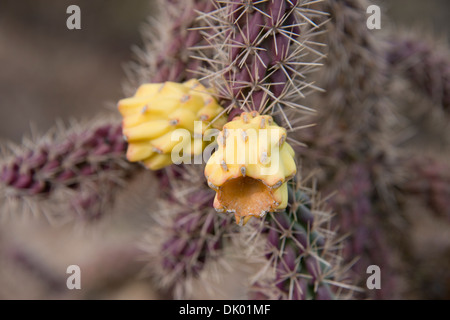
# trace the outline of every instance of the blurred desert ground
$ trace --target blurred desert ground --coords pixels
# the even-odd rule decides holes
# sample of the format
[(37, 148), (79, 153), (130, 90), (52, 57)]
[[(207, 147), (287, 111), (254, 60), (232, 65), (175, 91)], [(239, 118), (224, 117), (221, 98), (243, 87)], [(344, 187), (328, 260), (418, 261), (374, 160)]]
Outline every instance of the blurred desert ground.
[[(0, 0), (0, 141), (9, 140), (19, 142), (24, 134), (30, 134), (30, 123), (37, 128), (39, 132), (45, 132), (59, 119), (66, 121), (72, 117), (76, 119), (87, 119), (100, 113), (105, 108), (111, 108), (117, 100), (122, 97), (122, 85), (125, 77), (123, 66), (134, 57), (130, 48), (141, 43), (140, 30), (148, 15), (156, 14), (151, 0), (135, 0), (131, 1), (111, 0), (50, 0), (44, 1), (22, 0)], [(437, 35), (450, 34), (450, 1), (444, 0), (386, 0), (377, 2), (386, 9), (387, 14), (395, 24), (409, 29), (433, 31)], [(82, 30), (71, 31), (66, 28), (66, 8), (72, 4), (80, 5), (82, 15)]]

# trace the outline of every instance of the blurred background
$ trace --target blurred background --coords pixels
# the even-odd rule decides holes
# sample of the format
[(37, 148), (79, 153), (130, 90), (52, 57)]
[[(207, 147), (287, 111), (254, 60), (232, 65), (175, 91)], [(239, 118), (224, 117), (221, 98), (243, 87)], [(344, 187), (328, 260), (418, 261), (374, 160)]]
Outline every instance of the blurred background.
[[(121, 84), (124, 78), (123, 65), (132, 58), (131, 47), (142, 43), (139, 30), (152, 10), (151, 1), (145, 0), (122, 1), (118, 0), (58, 0), (42, 1), (22, 0), (18, 1), (0, 0), (0, 138), (20, 141), (22, 135), (30, 131), (31, 122), (41, 131), (46, 131), (53, 125), (56, 119), (66, 120), (72, 117), (83, 119), (99, 113), (108, 102), (114, 102), (122, 97)], [(81, 30), (67, 30), (66, 19), (70, 16), (66, 13), (67, 7), (72, 4), (78, 5), (81, 10)]]
[[(79, 119), (89, 118), (99, 113), (122, 97), (122, 84), (125, 77), (123, 66), (134, 57), (130, 48), (135, 45), (141, 45), (140, 29), (149, 15), (155, 14), (151, 0), (135, 0), (131, 1), (111, 0), (50, 0), (44, 1), (22, 0), (0, 0), (0, 141), (8, 139), (19, 142), (23, 134), (29, 134), (31, 123), (42, 133), (52, 127), (56, 119), (68, 120), (72, 117)], [(408, 29), (431, 31), (438, 35), (445, 34), (450, 35), (450, 0), (391, 0), (389, 1), (378, 1), (392, 21), (399, 26)], [(71, 3), (81, 7), (82, 30), (67, 30), (66, 25), (66, 9)]]

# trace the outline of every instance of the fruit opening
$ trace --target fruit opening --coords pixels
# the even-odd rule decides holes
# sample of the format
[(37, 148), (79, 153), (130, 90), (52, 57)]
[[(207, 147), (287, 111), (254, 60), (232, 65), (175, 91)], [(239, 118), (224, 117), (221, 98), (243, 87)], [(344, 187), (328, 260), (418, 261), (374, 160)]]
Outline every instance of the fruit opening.
[(225, 182), (219, 191), (218, 197), (221, 204), (228, 211), (234, 211), (236, 218), (250, 216), (260, 216), (265, 213), (274, 211), (277, 205), (272, 190), (259, 180), (248, 177), (239, 177)]

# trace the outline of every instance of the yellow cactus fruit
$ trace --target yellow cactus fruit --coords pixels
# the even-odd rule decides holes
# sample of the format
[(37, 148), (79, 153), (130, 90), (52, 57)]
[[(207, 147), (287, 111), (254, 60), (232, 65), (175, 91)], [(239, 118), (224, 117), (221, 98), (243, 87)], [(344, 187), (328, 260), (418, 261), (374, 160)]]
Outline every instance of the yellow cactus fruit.
[[(214, 98), (212, 90), (205, 88), (198, 80), (194, 79), (183, 83), (168, 82), (159, 84), (153, 83), (140, 85), (134, 96), (119, 101), (118, 109), (123, 117), (123, 135), (128, 142), (127, 159), (132, 162), (141, 162), (148, 168), (152, 170), (158, 170), (173, 163), (172, 152), (177, 145), (183, 147), (190, 143), (190, 153), (186, 156), (200, 155), (206, 146), (200, 136), (209, 127), (221, 130), (226, 121), (225, 116), (220, 116), (224, 110)], [(196, 128), (196, 120), (201, 124), (200, 128)], [(176, 132), (177, 129), (185, 129)], [(194, 140), (200, 139), (200, 143)]]
[(260, 115), (256, 112), (244, 113), (225, 124), (217, 139), (218, 147), (209, 160), (205, 168), (205, 173), (209, 187), (216, 191), (214, 206), (218, 212), (234, 213), (237, 224), (244, 225), (253, 217), (263, 217), (266, 213), (280, 211), (286, 208), (288, 196), (287, 182), (296, 174), (295, 152), (286, 141), (286, 130), (275, 123), (270, 115)]

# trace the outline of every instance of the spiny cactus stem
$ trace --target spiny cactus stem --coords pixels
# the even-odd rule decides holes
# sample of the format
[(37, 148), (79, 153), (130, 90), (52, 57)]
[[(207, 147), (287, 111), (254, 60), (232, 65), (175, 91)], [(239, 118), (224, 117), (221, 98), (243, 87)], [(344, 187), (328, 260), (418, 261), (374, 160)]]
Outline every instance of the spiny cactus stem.
[(450, 114), (450, 62), (449, 53), (441, 50), (427, 41), (416, 39), (413, 37), (406, 37), (402, 38), (396, 38), (390, 41), (387, 53), (387, 59), (391, 66), (401, 70), (406, 77), (417, 89), (422, 90), (435, 103), (441, 106), (446, 113)]
[[(209, 45), (197, 48), (199, 60), (208, 62), (211, 66), (200, 70), (199, 74), (219, 89), (219, 96), (229, 112), (236, 107), (247, 112), (256, 111), (263, 114), (270, 113), (276, 105), (293, 108), (303, 112), (311, 112), (310, 108), (305, 107), (295, 101), (306, 96), (308, 89), (316, 90), (316, 86), (305, 81), (305, 75), (320, 65), (319, 61), (324, 55), (312, 48), (314, 41), (307, 41), (316, 34), (318, 26), (312, 21), (318, 16), (326, 14), (316, 10), (308, 10), (309, 1), (293, 1), (277, 0), (275, 1), (249, 1), (217, 2), (216, 9), (199, 17), (208, 24), (203, 29), (203, 36)], [(205, 49), (216, 53), (215, 59), (205, 58)], [(306, 59), (310, 54), (318, 57)], [(305, 27), (308, 23), (312, 31)]]

